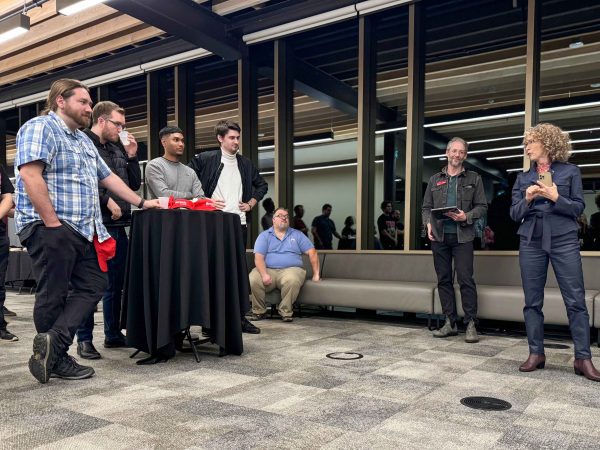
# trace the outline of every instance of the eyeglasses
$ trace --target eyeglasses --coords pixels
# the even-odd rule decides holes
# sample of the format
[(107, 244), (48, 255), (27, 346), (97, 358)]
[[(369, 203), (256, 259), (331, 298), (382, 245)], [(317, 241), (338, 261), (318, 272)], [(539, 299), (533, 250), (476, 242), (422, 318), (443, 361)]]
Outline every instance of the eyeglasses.
[(116, 127), (122, 129), (120, 130), (124, 130), (126, 126), (126, 125), (108, 118), (107, 117), (106, 121), (110, 122), (116, 126)]
[(278, 218), (282, 220), (287, 220), (289, 219), (289, 215), (275, 215), (274, 217)]

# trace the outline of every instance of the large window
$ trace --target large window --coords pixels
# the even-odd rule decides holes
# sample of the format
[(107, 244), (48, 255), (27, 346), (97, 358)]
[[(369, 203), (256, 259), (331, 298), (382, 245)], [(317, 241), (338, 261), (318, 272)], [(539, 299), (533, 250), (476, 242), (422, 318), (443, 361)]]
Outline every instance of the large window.
[[(509, 218), (510, 190), (513, 180), (511, 172), (522, 167), (522, 136), (524, 125), (525, 70), (526, 62), (526, 23), (520, 8), (513, 8), (510, 2), (495, 2), (493, 15), (482, 15), (486, 1), (457, 3), (449, 11), (438, 4), (428, 4), (426, 12), (427, 34), (426, 57), (424, 154), (422, 183), (423, 192), (430, 177), (446, 165), (445, 145), (453, 136), (461, 137), (469, 143), (469, 152), (465, 167), (481, 174), (490, 213), (476, 224), (475, 249), (517, 249), (516, 226)], [(417, 248), (429, 248), (429, 242), (423, 230)], [(469, 22), (468, 29), (461, 24)], [(481, 3), (480, 8), (473, 3)]]
[[(598, 120), (600, 114), (600, 4), (586, 12), (584, 6), (565, 2), (559, 2), (542, 9), (543, 20), (542, 37), (540, 112), (540, 121), (552, 123), (569, 132), (573, 149), (570, 161), (580, 167), (583, 177), (584, 197), (586, 204), (585, 212), (578, 220), (580, 227), (580, 245), (582, 250), (600, 250), (600, 219), (599, 208), (596, 199), (600, 193), (600, 124)], [(554, 20), (558, 16), (562, 17), (560, 21)]]

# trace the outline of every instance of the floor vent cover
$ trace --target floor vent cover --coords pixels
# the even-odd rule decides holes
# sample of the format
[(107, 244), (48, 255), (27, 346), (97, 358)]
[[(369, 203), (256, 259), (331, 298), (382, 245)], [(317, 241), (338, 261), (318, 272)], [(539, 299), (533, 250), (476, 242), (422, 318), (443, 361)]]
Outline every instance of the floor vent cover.
[(363, 358), (363, 355), (358, 353), (350, 352), (336, 352), (325, 355), (327, 358), (341, 360), (354, 360)]
[(486, 397), (474, 396), (472, 397), (466, 397), (460, 400), (461, 404), (474, 409), (493, 411), (501, 411), (510, 409), (512, 406), (511, 404), (503, 400), (491, 397)]

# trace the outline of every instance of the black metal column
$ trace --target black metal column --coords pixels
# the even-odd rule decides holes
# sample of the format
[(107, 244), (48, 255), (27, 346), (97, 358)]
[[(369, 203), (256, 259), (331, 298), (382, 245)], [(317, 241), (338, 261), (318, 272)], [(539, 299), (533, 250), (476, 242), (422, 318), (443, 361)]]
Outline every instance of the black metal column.
[[(527, 35), (526, 83), (525, 100), (525, 121), (524, 125), (525, 129), (537, 125), (539, 121), (540, 74), (541, 46), (541, 7), (542, 2), (538, 0), (528, 0)], [(525, 169), (529, 168), (529, 160), (524, 152), (523, 164)]]
[[(238, 97), (240, 121), (240, 125), (242, 129), (241, 138), (241, 152), (252, 161), (254, 165), (258, 168), (259, 164), (258, 151), (258, 71), (256, 65), (251, 57), (252, 51), (249, 56), (238, 60)], [(251, 246), (258, 236), (259, 232), (259, 222), (260, 210), (257, 206), (251, 216), (248, 245)]]
[(4, 115), (0, 114), (0, 164), (5, 167), (7, 166), (7, 128), (6, 119)]
[(408, 190), (407, 202), (405, 204), (405, 221), (408, 231), (405, 235), (404, 249), (414, 249), (418, 248), (421, 230), (422, 183), (424, 135), (424, 102), (425, 80), (425, 40), (424, 5), (420, 2), (409, 5), (408, 85), (407, 106), (406, 170), (406, 186)]
[(372, 249), (374, 245), (374, 236), (372, 231), (374, 226), (375, 184), (375, 137), (377, 114), (376, 79), (377, 55), (374, 19), (370, 16), (361, 16), (359, 20), (359, 49), (358, 62), (359, 66), (358, 133), (357, 175), (358, 179), (357, 202), (357, 249)]
[(38, 114), (37, 108), (37, 104), (28, 104), (30, 105), (19, 106), (19, 128), (29, 120), (37, 116)]
[(114, 90), (111, 86), (112, 85), (101, 85), (103, 86), (98, 86), (96, 90), (97, 102), (104, 101), (112, 101), (118, 104), (119, 104), (118, 101), (113, 100)]
[(185, 150), (182, 162), (186, 163), (189, 162), (196, 152), (195, 147), (195, 139), (196, 135), (195, 124), (195, 88), (194, 71), (192, 66), (188, 64), (183, 64), (175, 67), (175, 123), (182, 129), (185, 143)]
[(274, 56), (274, 64), (275, 78), (274, 82), (275, 100), (275, 149), (274, 153), (275, 167), (275, 196), (273, 196), (276, 206), (282, 206), (289, 209), (293, 208), (294, 190), (294, 156), (293, 137), (294, 129), (293, 90), (294, 82), (291, 50), (284, 39), (275, 41)]
[(384, 184), (383, 188), (384, 198), (381, 200), (388, 200), (392, 202), (396, 201), (396, 138), (394, 133), (386, 133), (384, 136), (383, 182)]
[(147, 73), (147, 117), (148, 147), (148, 160), (152, 159), (163, 154), (163, 150), (158, 136), (159, 130), (167, 125), (167, 70), (173, 69), (167, 69)]

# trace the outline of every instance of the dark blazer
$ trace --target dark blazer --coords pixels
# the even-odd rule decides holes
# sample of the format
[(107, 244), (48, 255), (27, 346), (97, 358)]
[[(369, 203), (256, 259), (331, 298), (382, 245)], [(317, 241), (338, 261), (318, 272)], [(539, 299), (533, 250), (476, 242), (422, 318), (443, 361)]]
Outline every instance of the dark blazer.
[[(478, 173), (468, 170), (464, 170), (458, 175), (457, 186), (457, 206), (466, 213), (467, 220), (459, 223), (457, 239), (459, 243), (472, 242), (475, 236), (474, 224), (479, 218), (484, 217), (487, 211), (487, 203), (481, 178)], [(443, 229), (443, 220), (438, 220), (431, 216), (431, 209), (445, 207), (446, 203), (448, 187), (448, 176), (445, 169), (435, 174), (429, 180), (422, 204), (422, 216), (423, 224), (432, 223), (432, 233), (436, 241), (442, 242), (444, 238)]]
[[(219, 175), (219, 168), (221, 161), (221, 149), (202, 152), (194, 156), (188, 165), (195, 171), (202, 184), (206, 197), (210, 198), (216, 188)], [(238, 167), (242, 181), (242, 202), (248, 202), (252, 197), (258, 201), (262, 200), (268, 189), (267, 183), (261, 176), (251, 160), (239, 154), (236, 155)]]
[(525, 191), (530, 186), (536, 184), (538, 177), (535, 162), (529, 170), (519, 174), (512, 191), (512, 205), (510, 209), (511, 218), (515, 221), (521, 223), (518, 234), (531, 240), (538, 221), (541, 221), (541, 226), (537, 228), (543, 231), (544, 235), (548, 233), (552, 236), (557, 236), (578, 230), (577, 219), (585, 209), (583, 194), (581, 174), (578, 167), (569, 163), (555, 162), (551, 164), (552, 181), (557, 187), (559, 196), (555, 203), (541, 196), (528, 203), (525, 198)]

